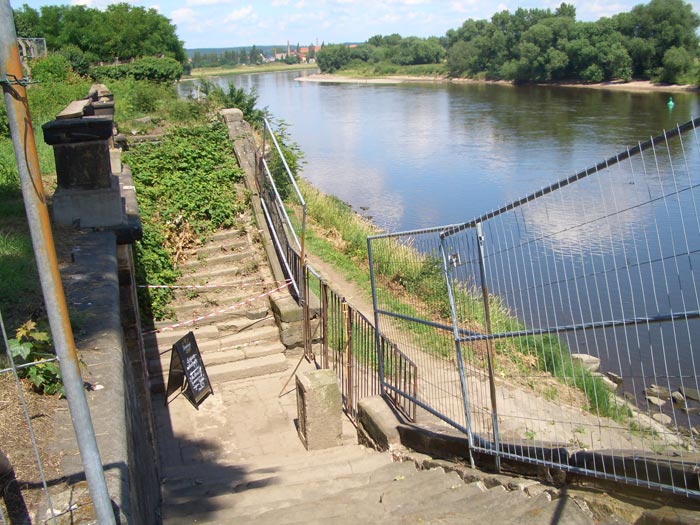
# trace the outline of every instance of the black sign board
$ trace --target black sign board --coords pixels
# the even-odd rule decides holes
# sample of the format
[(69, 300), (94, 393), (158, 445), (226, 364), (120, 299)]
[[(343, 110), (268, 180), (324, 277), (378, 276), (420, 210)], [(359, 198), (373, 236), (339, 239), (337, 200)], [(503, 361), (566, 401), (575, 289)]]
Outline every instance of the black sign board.
[(169, 396), (180, 390), (196, 409), (209, 395), (213, 395), (213, 391), (193, 333), (191, 331), (173, 345), (172, 349), (166, 393), (166, 404)]

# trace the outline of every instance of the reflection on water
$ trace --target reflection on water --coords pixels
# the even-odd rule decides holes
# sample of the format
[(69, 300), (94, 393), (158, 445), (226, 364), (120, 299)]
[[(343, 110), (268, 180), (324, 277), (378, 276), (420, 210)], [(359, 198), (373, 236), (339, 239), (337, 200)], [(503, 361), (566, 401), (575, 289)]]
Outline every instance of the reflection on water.
[[(260, 105), (267, 106), (274, 117), (289, 124), (291, 133), (306, 155), (303, 175), (321, 190), (333, 194), (357, 208), (366, 207), (376, 223), (387, 230), (403, 230), (462, 222), (592, 165), (627, 147), (700, 114), (700, 105), (696, 94), (674, 94), (675, 106), (671, 114), (666, 106), (668, 94), (624, 93), (595, 90), (473, 84), (413, 84), (409, 85), (329, 84), (295, 82), (294, 78), (314, 71), (225, 76), (212, 80), (258, 91)], [(193, 82), (182, 82), (181, 92), (192, 88)]]
[[(599, 90), (472, 84), (353, 85), (293, 82), (295, 77), (309, 71), (224, 77), (215, 80), (258, 91), (259, 100), (276, 118), (289, 124), (291, 135), (305, 153), (304, 176), (322, 191), (336, 195), (359, 210), (367, 208), (375, 223), (388, 231), (409, 230), (467, 221), (582, 170), (700, 114), (698, 94), (674, 94), (674, 111), (667, 109), (668, 94), (611, 92)], [(698, 309), (699, 302), (694, 270), (700, 263), (700, 193), (700, 156), (696, 133), (693, 144), (678, 144), (610, 167), (567, 188), (484, 225), (491, 289), (530, 329), (641, 317)], [(680, 324), (640, 322), (630, 327), (562, 332), (560, 336), (574, 350), (598, 354), (605, 368), (634, 379), (625, 387), (638, 397), (651, 380), (671, 386), (698, 386), (692, 341), (700, 336), (700, 320)], [(182, 83), (183, 92), (193, 85)]]

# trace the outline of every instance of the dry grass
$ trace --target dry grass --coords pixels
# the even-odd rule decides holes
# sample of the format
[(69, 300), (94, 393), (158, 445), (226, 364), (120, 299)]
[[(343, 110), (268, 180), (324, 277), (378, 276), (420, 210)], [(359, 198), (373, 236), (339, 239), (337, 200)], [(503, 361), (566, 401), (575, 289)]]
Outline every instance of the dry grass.
[[(11, 373), (1, 373), (0, 378), (0, 433), (2, 450), (11, 462), (24, 502), (31, 513), (44, 498), (40, 474), (30, 436), (28, 425), (15, 379)], [(41, 396), (33, 392), (29, 383), (22, 381), (20, 385), (39, 450), (39, 456), (46, 480), (50, 486), (59, 485), (61, 456), (52, 450), (51, 444), (54, 440), (53, 414), (64, 406), (57, 396)], [(4, 502), (0, 498), (0, 509), (7, 515), (7, 510), (4, 506)]]

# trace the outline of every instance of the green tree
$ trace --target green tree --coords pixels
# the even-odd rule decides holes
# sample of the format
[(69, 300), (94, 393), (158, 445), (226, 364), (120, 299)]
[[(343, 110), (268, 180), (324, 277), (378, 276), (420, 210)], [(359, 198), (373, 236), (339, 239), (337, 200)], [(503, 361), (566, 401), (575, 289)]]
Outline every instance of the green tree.
[(691, 69), (693, 64), (693, 60), (690, 54), (685, 48), (671, 47), (664, 55), (662, 62), (662, 69), (659, 76), (661, 81), (669, 83), (680, 83), (684, 81), (684, 77)]
[(26, 4), (23, 4), (21, 9), (13, 11), (13, 18), (17, 36), (29, 38), (40, 36), (40, 13)]
[(333, 45), (325, 45), (317, 54), (317, 63), (321, 71), (327, 73), (332, 73), (340, 69), (350, 61), (350, 54), (347, 47), (339, 44)]
[[(629, 13), (623, 13), (613, 18), (616, 28), (625, 38), (625, 44), (633, 61), (632, 66), (634, 73), (649, 78), (655, 76), (659, 71), (663, 72), (663, 61), (667, 51), (674, 47), (685, 50), (693, 60), (697, 55), (699, 40), (697, 30), (700, 25), (700, 17), (693, 10), (692, 5), (681, 0), (652, 0), (647, 4), (638, 5)], [(647, 42), (647, 46), (640, 45), (640, 40)]]

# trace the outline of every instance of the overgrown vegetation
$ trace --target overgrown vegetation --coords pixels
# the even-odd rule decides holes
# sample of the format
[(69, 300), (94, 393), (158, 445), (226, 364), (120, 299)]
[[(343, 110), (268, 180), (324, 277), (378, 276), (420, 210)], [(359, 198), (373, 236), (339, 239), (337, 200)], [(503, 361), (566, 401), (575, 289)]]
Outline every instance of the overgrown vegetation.
[[(146, 143), (134, 148), (124, 157), (124, 161), (131, 166), (137, 188), (144, 235), (142, 241), (136, 244), (137, 282), (146, 284), (173, 285), (179, 275), (177, 268), (177, 254), (195, 241), (218, 229), (233, 226), (243, 204), (237, 199), (235, 185), (242, 177), (224, 124), (215, 122), (194, 124), (186, 127), (177, 127), (167, 131), (160, 143)], [(141, 289), (142, 314), (147, 318), (161, 319), (168, 315), (167, 305), (173, 295), (170, 290), (153, 290)]]
[(647, 4), (639, 4), (629, 12), (591, 22), (576, 21), (576, 9), (572, 4), (562, 3), (557, 9), (518, 9), (513, 13), (501, 11), (488, 20), (466, 20), (459, 28), (450, 30), (441, 38), (420, 39), (413, 37), (403, 38), (399, 35), (375, 36), (359, 46), (329, 45), (322, 47), (317, 54), (317, 62), (323, 72), (348, 71), (361, 74), (387, 75), (412, 73), (404, 67), (422, 65), (431, 74), (447, 73), (451, 76), (521, 82), (573, 81), (594, 82), (636, 78), (672, 83), (700, 83), (697, 60), (698, 53), (700, 18), (693, 10), (692, 5), (681, 0), (652, 0)]
[[(18, 372), (19, 377), (28, 379), (37, 393), (52, 395), (56, 394), (65, 395), (60, 369), (58, 363), (55, 359), (55, 353), (48, 333), (37, 329), (36, 323), (30, 320), (17, 329), (15, 338), (9, 340), (9, 351), (14, 361), (15, 365), (19, 367)], [(22, 367), (22, 365), (32, 365)]]
[(130, 63), (114, 65), (96, 66), (88, 68), (88, 73), (91, 77), (100, 82), (109, 82), (129, 78), (136, 80), (143, 80), (164, 83), (171, 83), (180, 79), (183, 73), (183, 67), (180, 62), (174, 59), (166, 57), (162, 58), (150, 57), (146, 57)]

